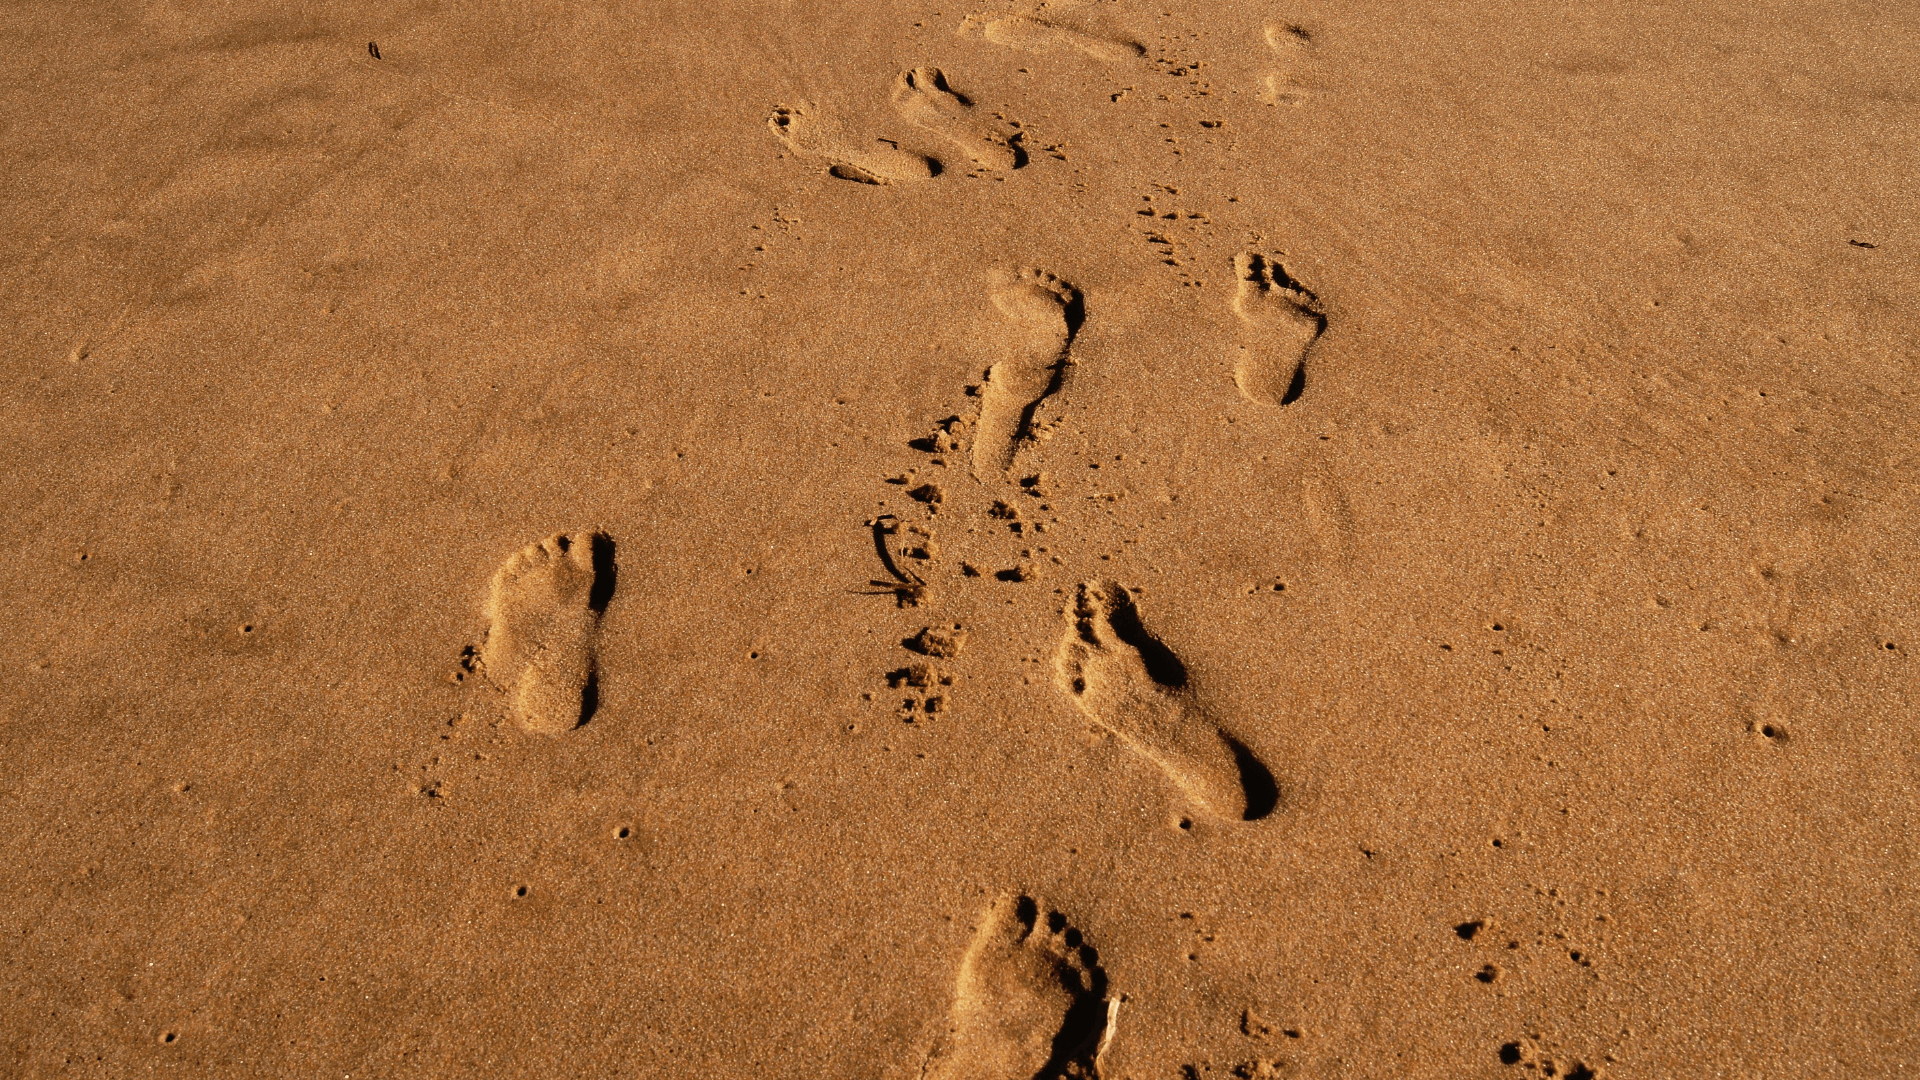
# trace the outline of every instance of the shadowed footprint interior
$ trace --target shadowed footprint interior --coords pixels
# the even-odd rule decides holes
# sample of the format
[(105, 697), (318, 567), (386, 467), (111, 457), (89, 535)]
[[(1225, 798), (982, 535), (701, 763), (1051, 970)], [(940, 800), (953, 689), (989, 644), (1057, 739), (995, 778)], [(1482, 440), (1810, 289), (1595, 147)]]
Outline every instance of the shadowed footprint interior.
[(1083, 583), (1078, 589), (1071, 625), (1055, 655), (1055, 681), (1083, 713), (1114, 735), (1126, 746), (1155, 763), (1202, 808), (1221, 818), (1251, 820), (1269, 815), (1278, 805), (1278, 789), (1270, 771), (1248, 748), (1208, 717), (1193, 695), (1184, 663), (1146, 629), (1127, 590), (1116, 583)]
[(588, 722), (597, 703), (597, 638), (600, 617), (611, 597), (615, 582), (614, 543), (601, 533), (583, 532), (553, 535), (517, 551), (493, 576), (487, 606), (490, 625), (480, 656), (486, 677), (509, 694), (511, 713), (523, 729), (542, 734), (561, 734)]
[(948, 1029), (933, 1049), (922, 1075), (928, 1080), (1039, 1080), (1046, 1077), (1097, 1077), (1096, 1061), (1113, 1036), (1114, 1003), (1106, 1001), (1107, 981), (1095, 951), (1062, 914), (1025, 895), (1004, 894), (987, 908), (961, 961)]

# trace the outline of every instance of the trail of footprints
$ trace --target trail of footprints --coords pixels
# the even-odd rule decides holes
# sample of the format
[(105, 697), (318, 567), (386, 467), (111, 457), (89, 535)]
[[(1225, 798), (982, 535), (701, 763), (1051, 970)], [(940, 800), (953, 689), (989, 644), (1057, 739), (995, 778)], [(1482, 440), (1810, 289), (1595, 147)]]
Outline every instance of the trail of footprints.
[[(927, 455), (924, 467), (890, 478), (924, 517), (909, 521), (891, 513), (868, 522), (883, 573), (873, 583), (900, 607), (936, 615), (946, 589), (995, 588), (1040, 579), (1059, 520), (1051, 504), (1053, 483), (1044, 472), (1030, 470), (1029, 455), (1046, 434), (1045, 415), (1073, 378), (1073, 346), (1089, 314), (1082, 290), (1051, 272), (1030, 268), (997, 274), (987, 288), (1001, 319), (996, 358), (968, 393), (977, 403), (970, 415), (953, 415), (911, 445)], [(1279, 787), (1267, 766), (1208, 706), (1183, 660), (1148, 628), (1132, 591), (1113, 580), (1082, 581), (1068, 590), (1061, 635), (1048, 652), (1050, 683), (1061, 700), (1122, 747), (1155, 765), (1195, 814), (1226, 822), (1261, 819), (1278, 809)], [(1100, 1057), (1115, 1036), (1122, 997), (1111, 994), (1097, 956), (1066, 917), (1030, 896), (1007, 893), (983, 912), (958, 967), (950, 1015), (921, 1069), (929, 1080), (1098, 1076)], [(1308, 349), (1325, 324), (1313, 296), (1269, 256), (1246, 252), (1237, 262), (1244, 288), (1232, 307), (1244, 348), (1233, 373), (1243, 395), (1266, 406), (1292, 402)], [(886, 674), (887, 689), (898, 698), (900, 719), (917, 725), (939, 721), (954, 708), (957, 662), (972, 637), (963, 626), (933, 617), (900, 644), (911, 658)], [(947, 558), (935, 532), (968, 510), (1015, 542), (1032, 542), (1018, 561), (992, 566)]]
[[(774, 134), (797, 157), (824, 162), (829, 176), (875, 186), (931, 180), (946, 171), (947, 163), (936, 153), (904, 145), (902, 139), (861, 131), (841, 113), (816, 101), (802, 101), (776, 106), (766, 121)], [(896, 78), (890, 99), (894, 115), (923, 135), (953, 149), (983, 175), (1005, 174), (1026, 166), (1029, 156), (1020, 123), (1002, 118), (987, 120), (968, 97), (954, 89), (939, 67), (913, 67)], [(1106, 64), (1137, 60), (1148, 54), (1145, 45), (1130, 39), (1080, 30), (1031, 14), (968, 15), (960, 25), (958, 35), (1037, 54), (1075, 52)], [(1057, 147), (1044, 147), (1053, 156), (1060, 157)]]
[[(913, 471), (893, 479), (925, 513), (924, 523), (886, 515), (869, 522), (884, 574), (872, 583), (903, 608), (936, 608), (940, 587), (971, 582), (1018, 585), (1043, 574), (1050, 482), (1044, 471), (1022, 475), (1026, 454), (1051, 433), (1046, 412), (1072, 379), (1074, 343), (1088, 315), (1081, 290), (1045, 270), (1028, 268), (1000, 274), (990, 285), (992, 303), (1003, 317), (998, 358), (968, 392), (978, 401), (969, 416), (954, 415), (916, 443), (938, 470), (963, 454), (972, 480), (994, 496), (985, 516), (1022, 541), (1036, 541), (1008, 566), (985, 567), (961, 561), (954, 581), (936, 581), (941, 552), (932, 525), (949, 505), (946, 487)], [(1101, 1057), (1114, 1038), (1122, 996), (1113, 995), (1095, 949), (1065, 915), (1024, 892), (999, 895), (980, 916), (958, 965), (950, 1012), (921, 1067), (926, 1080), (1099, 1076)], [(1258, 820), (1278, 808), (1278, 787), (1266, 764), (1208, 709), (1180, 658), (1147, 628), (1132, 591), (1115, 581), (1096, 579), (1068, 589), (1062, 631), (1049, 656), (1052, 687), (1080, 716), (1156, 767), (1196, 812), (1224, 821)], [(491, 578), (485, 637), (460, 665), (503, 695), (511, 719), (532, 735), (561, 736), (591, 721), (597, 704), (599, 626), (615, 587), (614, 540), (597, 530), (552, 534), (511, 554)], [(1327, 324), (1317, 298), (1271, 255), (1248, 250), (1235, 259), (1233, 382), (1245, 401), (1277, 408), (1293, 404), (1305, 390), (1308, 354)], [(788, 150), (842, 179), (875, 186), (928, 181), (948, 169), (942, 158), (896, 139), (864, 134), (838, 113), (811, 101), (776, 107), (767, 125)], [(965, 159), (978, 175), (1008, 173), (1028, 163), (1019, 124), (986, 119), (937, 67), (915, 67), (897, 77), (890, 100), (896, 118)], [(888, 690), (900, 696), (902, 719), (917, 723), (949, 711), (969, 631), (951, 622), (927, 625), (900, 644), (911, 657), (885, 675)], [(1087, 33), (1033, 15), (1006, 14), (966, 18), (959, 33), (1033, 53), (1075, 52), (1105, 64), (1137, 59), (1147, 52), (1139, 42)], [(1278, 23), (1265, 31), (1276, 54), (1310, 48), (1305, 30)], [(1291, 83), (1269, 81), (1270, 99), (1291, 101)], [(429, 783), (422, 796), (439, 798), (439, 786)]]
[[(938, 608), (941, 590), (1037, 580), (1060, 555), (1049, 552), (1049, 477), (1023, 468), (1028, 452), (1047, 435), (1041, 416), (1072, 377), (1074, 341), (1087, 316), (1082, 292), (1054, 274), (1031, 268), (999, 274), (990, 282), (991, 300), (1003, 317), (998, 358), (969, 392), (979, 402), (971, 416), (953, 415), (913, 446), (927, 453), (934, 477), (951, 473), (950, 459), (964, 454), (979, 494), (966, 497), (915, 469), (889, 480), (924, 508), (925, 521), (905, 522), (891, 513), (869, 522), (886, 576), (873, 581), (902, 607)], [(1208, 711), (1178, 656), (1147, 629), (1130, 591), (1114, 581), (1089, 581), (1071, 590), (1063, 635), (1051, 652), (1051, 681), (1085, 719), (1158, 768), (1199, 813), (1224, 820), (1255, 820), (1272, 813), (1279, 801), (1278, 784), (1256, 754)], [(1252, 294), (1235, 306), (1254, 343), (1244, 347), (1242, 394), (1275, 406), (1299, 396), (1278, 389), (1262, 398), (1246, 393), (1256, 368), (1283, 370), (1295, 382), (1322, 317), (1305, 306), (1313, 299), (1264, 256), (1245, 254), (1239, 260)], [(928, 624), (901, 647), (920, 656), (887, 674), (888, 689), (900, 695), (901, 718), (913, 723), (951, 709), (953, 674), (929, 660), (957, 657), (969, 636), (960, 624)], [(935, 526), (965, 505), (1018, 540), (1034, 542), (1007, 566), (944, 561)]]
[[(778, 139), (799, 158), (824, 161), (831, 176), (864, 184), (885, 185), (929, 180), (944, 173), (946, 164), (938, 155), (903, 146), (901, 139), (857, 130), (852, 122), (835, 110), (810, 100), (776, 106), (766, 122)], [(971, 100), (948, 85), (946, 75), (936, 67), (917, 67), (900, 74), (892, 91), (892, 107), (897, 118), (955, 149), (985, 174), (1004, 173), (1021, 168), (1029, 160), (1019, 123), (1005, 120), (999, 125), (980, 119)], [(962, 20), (957, 35), (1039, 55), (1077, 53), (1108, 66), (1140, 61), (1148, 56), (1148, 47), (1128, 37), (1082, 30), (1034, 13), (971, 14)], [(1276, 66), (1261, 77), (1258, 98), (1269, 106), (1299, 106), (1314, 97), (1318, 88), (1312, 73), (1317, 47), (1309, 28), (1285, 21), (1265, 23), (1260, 34)], [(1153, 63), (1167, 68), (1165, 74), (1188, 79), (1204, 64), (1159, 57)], [(1116, 102), (1135, 90), (1130, 85), (1111, 95)], [(1213, 92), (1198, 81), (1194, 92), (1203, 98)], [(1219, 120), (1206, 120), (1203, 127), (1219, 127)], [(1045, 148), (1059, 158), (1058, 147)]]
[[(890, 478), (925, 515), (910, 523), (890, 514), (870, 522), (885, 575), (874, 582), (903, 608), (938, 609), (942, 590), (1034, 581), (1043, 573), (1050, 479), (1026, 467), (1029, 452), (1047, 436), (1046, 412), (1069, 384), (1076, 366), (1072, 348), (1088, 316), (1083, 292), (1053, 273), (1029, 268), (997, 274), (989, 283), (990, 299), (1002, 317), (996, 359), (969, 393), (978, 403), (970, 415), (952, 415), (913, 446), (929, 455), (927, 469)], [(1278, 808), (1279, 787), (1265, 763), (1209, 710), (1180, 658), (1147, 628), (1132, 592), (1113, 580), (1075, 584), (1050, 661), (1052, 686), (1077, 712), (1123, 747), (1156, 766), (1194, 812), (1222, 821), (1259, 820)], [(1097, 1076), (1099, 1056), (1114, 1037), (1119, 1006), (1091, 954), (1075, 964), (1079, 935), (1059, 913), (1047, 913), (1029, 896), (1005, 896), (988, 908), (960, 964), (949, 1023), (923, 1067), (929, 1078)], [(1235, 261), (1232, 378), (1243, 399), (1276, 408), (1292, 404), (1303, 393), (1308, 353), (1326, 326), (1317, 299), (1271, 255), (1245, 251)], [(903, 721), (922, 724), (952, 711), (956, 672), (947, 666), (965, 650), (970, 634), (960, 625), (935, 621), (900, 643), (914, 657), (885, 676)], [(1009, 565), (946, 567), (934, 525), (952, 518), (966, 503), (1014, 537), (1036, 542)], [(966, 499), (950, 488), (954, 459), (964, 460), (969, 477), (985, 494)]]

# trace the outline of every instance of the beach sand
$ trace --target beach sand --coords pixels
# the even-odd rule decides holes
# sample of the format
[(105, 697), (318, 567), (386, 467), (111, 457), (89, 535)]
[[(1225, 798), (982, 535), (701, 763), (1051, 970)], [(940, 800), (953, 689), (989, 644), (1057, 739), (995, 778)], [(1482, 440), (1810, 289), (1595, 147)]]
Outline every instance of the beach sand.
[(1905, 1075), (1920, 1058), (1916, 722), (1920, 444), (1915, 12), (1873, 5), (1078, 2), (1003, 10), (932, 3), (41, 3), (6, 9), (0, 307), (4, 320), (0, 712), (0, 1075), (21, 1076), (1132, 1078), (1864, 1077)]

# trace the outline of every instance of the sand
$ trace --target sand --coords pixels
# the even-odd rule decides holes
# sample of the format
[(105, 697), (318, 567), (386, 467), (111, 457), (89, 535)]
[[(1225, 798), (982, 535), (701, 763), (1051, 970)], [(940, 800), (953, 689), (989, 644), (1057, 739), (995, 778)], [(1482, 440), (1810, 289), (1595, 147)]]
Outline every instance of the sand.
[(0, 272), (5, 329), (0, 800), (0, 1075), (19, 1076), (1126, 1078), (1894, 1077), (1920, 1061), (1916, 713), (1920, 512), (1916, 17), (1896, 6), (1081, 2), (992, 10), (940, 4), (153, 3), (8, 6)]

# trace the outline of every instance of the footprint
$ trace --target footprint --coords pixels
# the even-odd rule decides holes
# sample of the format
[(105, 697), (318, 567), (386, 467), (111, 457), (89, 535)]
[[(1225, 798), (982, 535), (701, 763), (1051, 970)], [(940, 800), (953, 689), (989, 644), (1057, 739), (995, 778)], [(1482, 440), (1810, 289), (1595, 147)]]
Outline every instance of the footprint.
[(1203, 808), (1225, 819), (1255, 820), (1271, 813), (1278, 803), (1278, 791), (1271, 773), (1247, 748), (1212, 722), (1193, 697), (1184, 663), (1145, 629), (1128, 591), (1116, 583), (1086, 583), (1079, 587), (1072, 623), (1055, 656), (1056, 683), (1086, 715), (1157, 766)]
[(1061, 914), (1024, 895), (1003, 894), (987, 909), (962, 959), (948, 1029), (933, 1050), (922, 1073), (925, 1080), (1037, 1080), (1042, 1077), (1097, 1077), (1097, 1060), (1111, 1041), (1118, 1001), (1106, 1001), (1107, 982), (1096, 953)]
[(1071, 49), (1102, 61), (1113, 62), (1141, 57), (1147, 52), (1139, 42), (1087, 33), (1029, 16), (1017, 15), (972, 15), (963, 20), (960, 33), (969, 36), (979, 36), (992, 43), (1037, 53)]
[(526, 730), (542, 734), (562, 734), (587, 722), (596, 704), (596, 639), (600, 617), (611, 595), (614, 583), (613, 542), (602, 534), (583, 532), (551, 536), (517, 551), (493, 576), (487, 611), (491, 623), (480, 657), (487, 678), (510, 693), (512, 715)]
[(1263, 25), (1263, 36), (1266, 43), (1276, 54), (1283, 54), (1294, 50), (1309, 49), (1313, 45), (1311, 32), (1298, 24), (1283, 22), (1272, 22)]
[(1236, 257), (1235, 266), (1240, 285), (1232, 304), (1235, 314), (1258, 336), (1250, 343), (1239, 345), (1234, 367), (1234, 380), (1242, 396), (1248, 401), (1269, 405), (1289, 405), (1305, 391), (1307, 352), (1327, 326), (1314, 294), (1289, 276), (1282, 263), (1258, 253), (1244, 251)]
[(826, 159), (829, 173), (838, 178), (875, 185), (928, 180), (941, 171), (938, 161), (900, 148), (886, 139), (862, 139), (853, 135), (842, 121), (809, 102), (796, 105), (776, 107), (768, 119), (769, 128), (796, 155)]
[(1315, 87), (1293, 72), (1296, 59), (1310, 53), (1314, 48), (1311, 32), (1296, 24), (1283, 22), (1267, 23), (1263, 28), (1263, 37), (1270, 50), (1287, 65), (1287, 69), (1263, 76), (1261, 100), (1269, 106), (1279, 105), (1298, 106), (1315, 95)]
[(893, 96), (894, 107), (902, 118), (951, 142), (976, 163), (989, 169), (1003, 171), (1016, 169), (1025, 164), (1025, 154), (1007, 137), (972, 123), (972, 104), (948, 86), (944, 75), (938, 68), (922, 67), (904, 72), (897, 81)]
[(1312, 88), (1296, 76), (1278, 73), (1263, 75), (1259, 97), (1262, 102), (1270, 106), (1300, 106), (1314, 95)]
[(1042, 401), (1058, 392), (1064, 382), (1072, 342), (1084, 320), (1084, 302), (1078, 291), (1049, 272), (1025, 269), (1016, 275), (1003, 275), (993, 296), (994, 305), (1014, 324), (1007, 358), (991, 366), (980, 392), (982, 401), (971, 452), (973, 476), (1002, 475), (1013, 466), (1022, 442), (1032, 437), (1033, 418)]

